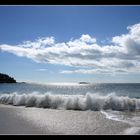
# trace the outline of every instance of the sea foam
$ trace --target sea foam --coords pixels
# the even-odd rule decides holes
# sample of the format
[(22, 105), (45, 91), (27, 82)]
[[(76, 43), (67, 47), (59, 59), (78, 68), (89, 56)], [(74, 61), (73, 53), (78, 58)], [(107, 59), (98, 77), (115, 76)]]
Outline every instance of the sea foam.
[(16, 106), (36, 107), (48, 108), (59, 109), (81, 110), (95, 110), (93, 111), (105, 110), (109, 109), (113, 110), (122, 111), (126, 110), (131, 111), (140, 110), (140, 99), (132, 98), (130, 98), (126, 96), (118, 96), (114, 94), (103, 95), (87, 93), (86, 95), (56, 95), (49, 93), (42, 94), (36, 93), (24, 94), (13, 93), (9, 94), (1, 94), (0, 97), (0, 103), (3, 104), (10, 104)]

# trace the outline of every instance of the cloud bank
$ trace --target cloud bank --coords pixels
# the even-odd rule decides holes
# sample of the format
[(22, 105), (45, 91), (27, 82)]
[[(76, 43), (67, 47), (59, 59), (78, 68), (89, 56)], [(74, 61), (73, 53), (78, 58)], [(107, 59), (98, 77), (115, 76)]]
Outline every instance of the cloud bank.
[(54, 37), (48, 37), (40, 38), (34, 41), (26, 41), (20, 44), (13, 46), (15, 45), (2, 44), (0, 45), (0, 49), (2, 52), (6, 52), (14, 54), (17, 56), (21, 57), (25, 57), (34, 61), (38, 63), (44, 63), (57, 64), (75, 67), (77, 70), (70, 71), (68, 70), (61, 71), (60, 73), (70, 74), (71, 73), (82, 73), (86, 74), (99, 73), (121, 73), (140, 72), (140, 23), (133, 25), (127, 27), (128, 33), (113, 37), (112, 38), (112, 43), (108, 45), (100, 45), (96, 42), (96, 38), (86, 34), (81, 35), (81, 37), (77, 39), (71, 40), (67, 42), (56, 42)]

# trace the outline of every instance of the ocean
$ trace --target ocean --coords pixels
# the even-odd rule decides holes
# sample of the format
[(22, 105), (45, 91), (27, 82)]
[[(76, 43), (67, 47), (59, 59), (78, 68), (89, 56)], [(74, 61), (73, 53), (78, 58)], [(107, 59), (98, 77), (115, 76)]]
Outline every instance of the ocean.
[(119, 121), (130, 124), (132, 126), (131, 129), (127, 130), (126, 134), (131, 132), (136, 134), (140, 134), (140, 83), (100, 83), (94, 84), (62, 83), (48, 84), (18, 83), (13, 84), (0, 84), (0, 104), (8, 104), (16, 106), (34, 107), (41, 108), (46, 108), (62, 110), (89, 111), (99, 111), (106, 116), (106, 118), (117, 121)]

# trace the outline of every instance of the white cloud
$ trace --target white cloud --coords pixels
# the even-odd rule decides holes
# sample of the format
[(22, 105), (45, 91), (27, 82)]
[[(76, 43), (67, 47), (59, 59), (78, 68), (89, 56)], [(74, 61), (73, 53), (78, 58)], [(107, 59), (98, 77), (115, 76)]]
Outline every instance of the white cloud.
[[(62, 74), (110, 74), (110, 69), (79, 69), (75, 70), (63, 70), (59, 72)], [(112, 75), (117, 74), (125, 74), (129, 72), (127, 70), (119, 69), (112, 69), (111, 72), (111, 74), (114, 74)]]
[(41, 68), (43, 69), (36, 69), (36, 71), (42, 71), (40, 72), (48, 71), (48, 69), (47, 69)]
[(71, 74), (76, 73), (89, 74), (102, 73), (103, 72), (104, 73), (108, 73), (108, 70), (101, 71), (100, 69), (80, 69), (76, 70), (64, 70), (59, 73), (66, 74)]
[(131, 25), (133, 26), (128, 26), (127, 29), (129, 30), (128, 34), (123, 34), (120, 36), (113, 37), (112, 42), (115, 43), (120, 46), (125, 48), (127, 53), (127, 54), (133, 56), (131, 55), (136, 55), (140, 56), (140, 22), (139, 24)]
[(55, 41), (54, 37), (52, 37), (40, 38), (34, 41), (25, 41), (21, 44), (16, 45), (14, 46), (6, 44), (1, 44), (0, 46), (0, 50), (3, 51), (7, 52), (12, 53), (20, 57), (25, 57), (31, 59), (36, 62), (39, 63), (43, 63), (58, 64), (75, 67), (77, 68), (79, 67), (84, 69), (82, 69), (71, 71), (63, 71), (60, 73), (83, 73), (88, 74), (101, 72), (99, 73), (112, 73), (116, 72), (120, 73), (139, 72), (140, 70), (140, 23), (127, 27), (128, 31), (128, 33), (113, 37), (112, 40), (112, 44), (105, 45), (101, 45), (103, 46), (97, 44), (96, 39), (87, 34), (83, 34), (79, 39), (71, 40), (67, 42), (59, 42), (61, 43), (55, 42)]
[(94, 38), (90, 37), (87, 33), (86, 35), (84, 34), (83, 34), (80, 39), (82, 41), (88, 43), (95, 43), (96, 42), (96, 38)]

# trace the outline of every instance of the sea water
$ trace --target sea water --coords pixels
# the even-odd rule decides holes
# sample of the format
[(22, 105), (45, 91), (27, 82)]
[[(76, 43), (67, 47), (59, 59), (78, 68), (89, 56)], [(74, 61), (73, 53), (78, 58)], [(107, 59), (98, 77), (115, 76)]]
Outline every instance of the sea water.
[(95, 111), (99, 111), (105, 115), (109, 119), (120, 121), (128, 123), (133, 127), (125, 132), (126, 134), (130, 133), (140, 134), (140, 83), (135, 84), (127, 83), (113, 83), (89, 84), (67, 83), (59, 84), (61, 83), (51, 84), (44, 84), (22, 83), (16, 83), (14, 84), (0, 84), (0, 103), (5, 104), (9, 104), (17, 106), (35, 107), (50, 108), (55, 109), (76, 110), (80, 110), (84, 111), (88, 110)]

